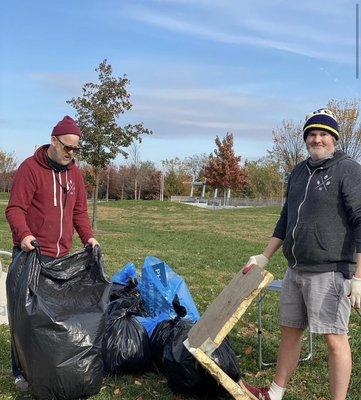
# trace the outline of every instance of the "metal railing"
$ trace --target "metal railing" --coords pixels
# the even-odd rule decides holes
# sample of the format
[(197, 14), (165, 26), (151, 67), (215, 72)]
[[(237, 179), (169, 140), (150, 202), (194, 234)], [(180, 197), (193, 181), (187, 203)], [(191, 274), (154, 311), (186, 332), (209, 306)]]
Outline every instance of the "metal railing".
[(279, 199), (263, 199), (241, 198), (231, 198), (217, 197), (207, 198), (184, 196), (171, 196), (171, 202), (198, 203), (205, 203), (210, 206), (226, 206), (241, 207), (248, 206), (253, 207), (262, 206), (281, 205), (283, 200)]

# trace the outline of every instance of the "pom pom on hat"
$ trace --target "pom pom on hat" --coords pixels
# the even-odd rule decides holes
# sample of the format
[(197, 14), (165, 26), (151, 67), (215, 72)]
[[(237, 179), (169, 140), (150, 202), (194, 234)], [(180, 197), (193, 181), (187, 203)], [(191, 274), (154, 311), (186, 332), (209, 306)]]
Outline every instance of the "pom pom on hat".
[(319, 109), (310, 114), (306, 116), (306, 121), (303, 128), (303, 137), (305, 141), (309, 132), (312, 130), (318, 130), (325, 131), (333, 136), (337, 141), (339, 138), (339, 128), (337, 120), (333, 113), (327, 109)]
[(77, 136), (81, 137), (81, 132), (75, 121), (69, 116), (65, 116), (62, 120), (58, 122), (56, 126), (54, 127), (52, 132), (52, 136), (59, 136), (69, 134), (77, 135)]

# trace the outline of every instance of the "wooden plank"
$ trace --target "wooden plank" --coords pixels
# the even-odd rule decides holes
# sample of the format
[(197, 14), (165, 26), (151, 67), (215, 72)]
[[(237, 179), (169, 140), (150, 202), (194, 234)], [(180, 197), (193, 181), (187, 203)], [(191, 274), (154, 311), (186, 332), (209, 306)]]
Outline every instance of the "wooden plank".
[(189, 346), (193, 348), (199, 348), (210, 355), (220, 344), (236, 323), (241, 317), (252, 301), (259, 294), (261, 290), (271, 282), (273, 278), (272, 274), (255, 265), (247, 274), (243, 274), (241, 270), (230, 282), (210, 305), (197, 323), (193, 326), (188, 335)]

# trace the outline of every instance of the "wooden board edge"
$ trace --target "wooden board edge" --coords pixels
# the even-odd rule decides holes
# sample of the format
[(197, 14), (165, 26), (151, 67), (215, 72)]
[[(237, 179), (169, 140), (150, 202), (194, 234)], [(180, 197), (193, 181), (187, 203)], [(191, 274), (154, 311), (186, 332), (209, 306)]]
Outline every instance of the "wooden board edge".
[(245, 299), (244, 299), (235, 312), (230, 318), (217, 335), (213, 342), (217, 347), (221, 344), (224, 339), (240, 319), (247, 309), (252, 302), (260, 293), (274, 278), (272, 274), (267, 271), (265, 271), (264, 277), (259, 286)]
[(187, 348), (190, 352), (197, 360), (232, 396), (237, 400), (252, 400), (255, 398), (249, 396), (246, 391), (243, 385), (242, 386), (237, 383), (228, 376), (212, 359), (205, 354), (202, 350), (193, 348)]

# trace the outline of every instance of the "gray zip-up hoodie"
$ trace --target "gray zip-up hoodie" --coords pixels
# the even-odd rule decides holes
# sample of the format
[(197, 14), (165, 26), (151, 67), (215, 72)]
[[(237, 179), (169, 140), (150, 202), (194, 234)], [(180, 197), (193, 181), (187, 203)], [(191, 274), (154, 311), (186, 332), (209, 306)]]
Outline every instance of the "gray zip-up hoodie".
[(291, 174), (288, 185), (287, 199), (274, 232), (273, 236), (283, 240), (283, 252), (288, 262), (289, 267), (306, 272), (315, 272), (338, 271), (343, 273), (346, 278), (351, 278), (356, 268), (355, 252), (361, 253), (361, 165), (341, 151), (336, 151), (333, 158), (326, 160), (320, 167), (311, 167), (306, 160), (297, 165)]

